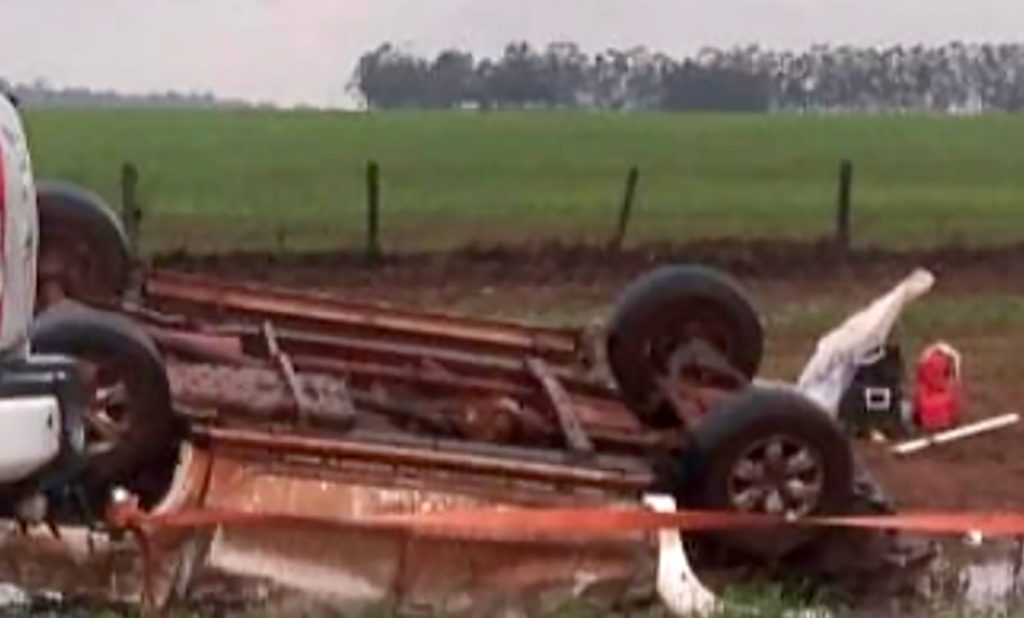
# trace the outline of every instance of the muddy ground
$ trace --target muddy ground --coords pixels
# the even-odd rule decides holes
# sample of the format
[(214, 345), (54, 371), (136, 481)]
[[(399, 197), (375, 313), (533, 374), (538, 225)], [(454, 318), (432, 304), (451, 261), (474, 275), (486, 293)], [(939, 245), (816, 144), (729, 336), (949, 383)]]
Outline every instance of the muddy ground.
[[(169, 256), (156, 260), (156, 267), (174, 268), (341, 293), (349, 297), (431, 309), (573, 325), (600, 322), (608, 314), (620, 289), (633, 278), (651, 268), (667, 263), (698, 262), (719, 266), (736, 275), (753, 293), (766, 317), (768, 343), (763, 373), (772, 378), (794, 379), (821, 334), (918, 266), (928, 267), (939, 276), (937, 288), (910, 311), (898, 334), (909, 366), (924, 343), (941, 338), (964, 352), (969, 401), (968, 420), (1017, 410), (1024, 396), (1020, 354), (1024, 346), (1024, 245), (990, 249), (951, 248), (910, 253), (863, 251), (841, 257), (826, 244), (713, 242), (684, 247), (650, 247), (612, 254), (596, 248), (547, 246), (525, 249), (470, 249), (455, 253), (392, 257), (370, 268), (359, 255), (341, 254), (282, 257), (243, 254), (205, 258)], [(888, 454), (888, 445), (860, 443), (861, 454), (901, 509), (1007, 509), (1024, 507), (1024, 425), (1000, 432), (898, 459)]]

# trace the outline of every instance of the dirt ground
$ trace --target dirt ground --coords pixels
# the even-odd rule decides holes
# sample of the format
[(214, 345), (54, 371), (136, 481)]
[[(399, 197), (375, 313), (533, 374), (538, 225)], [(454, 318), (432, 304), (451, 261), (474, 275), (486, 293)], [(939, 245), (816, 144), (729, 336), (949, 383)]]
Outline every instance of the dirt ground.
[[(332, 254), (280, 257), (241, 254), (208, 258), (165, 256), (154, 265), (334, 292), (353, 298), (438, 310), (571, 325), (600, 322), (610, 310), (620, 287), (645, 270), (667, 263), (698, 262), (720, 266), (737, 276), (752, 292), (766, 318), (768, 342), (763, 372), (771, 378), (794, 378), (820, 335), (918, 266), (926, 266), (938, 275), (937, 289), (911, 309), (899, 332), (909, 372), (922, 344), (939, 338), (951, 342), (964, 353), (969, 400), (968, 418), (979, 418), (1017, 410), (1024, 393), (1024, 381), (1020, 380), (1018, 351), (1024, 342), (1024, 245), (982, 250), (956, 248), (908, 253), (862, 251), (840, 257), (829, 246), (791, 243), (736, 243), (728, 241), (690, 245), (684, 248), (648, 247), (611, 255), (597, 248), (552, 246), (509, 249), (469, 249), (454, 253), (392, 257), (370, 268), (358, 254)], [(899, 507), (906, 509), (1007, 509), (1024, 507), (1024, 455), (1024, 425), (898, 459), (888, 453), (889, 445), (859, 444), (859, 452)]]

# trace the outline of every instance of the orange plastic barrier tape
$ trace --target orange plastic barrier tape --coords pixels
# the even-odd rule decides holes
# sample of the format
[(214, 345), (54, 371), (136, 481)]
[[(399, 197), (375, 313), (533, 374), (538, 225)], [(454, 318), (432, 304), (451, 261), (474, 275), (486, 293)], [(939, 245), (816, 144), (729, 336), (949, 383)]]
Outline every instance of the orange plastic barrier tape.
[(649, 532), (670, 528), (693, 532), (789, 526), (853, 528), (913, 532), (946, 535), (963, 535), (977, 533), (991, 537), (1024, 536), (1024, 513), (912, 513), (874, 516), (812, 517), (793, 520), (777, 517), (730, 512), (682, 511), (675, 513), (656, 513), (652, 511), (597, 509), (522, 509), (482, 510), (380, 517), (376, 519), (421, 533), (448, 534), (491, 534), (600, 536), (628, 531)]
[(519, 509), (515, 508), (458, 510), (444, 512), (373, 516), (351, 520), (301, 517), (277, 514), (216, 510), (196, 510), (152, 515), (130, 508), (115, 507), (111, 514), (110, 523), (119, 528), (176, 529), (196, 529), (223, 526), (261, 527), (274, 526), (309, 526), (329, 528), (344, 525), (388, 529), (426, 535), (459, 536), (465, 535), (515, 539), (556, 536), (599, 538), (619, 536), (628, 532), (650, 532), (672, 528), (695, 533), (701, 532), (786, 526), (832, 527), (899, 531), (945, 535), (981, 534), (990, 537), (1024, 536), (1024, 513), (912, 513), (871, 516), (812, 517), (793, 520), (771, 516), (715, 511), (681, 511), (674, 513), (660, 513), (638, 509), (584, 508)]

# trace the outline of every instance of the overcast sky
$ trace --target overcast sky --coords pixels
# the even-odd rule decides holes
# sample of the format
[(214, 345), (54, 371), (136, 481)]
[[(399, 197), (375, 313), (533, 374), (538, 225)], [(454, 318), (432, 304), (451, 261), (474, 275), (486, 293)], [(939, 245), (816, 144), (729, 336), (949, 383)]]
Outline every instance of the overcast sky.
[(345, 104), (345, 85), (358, 55), (384, 41), (393, 41), (420, 53), (432, 53), (445, 45), (494, 54), (509, 40), (524, 39), (541, 45), (552, 40), (574, 40), (589, 50), (643, 44), (678, 56), (705, 46), (756, 42), (772, 48), (802, 48), (816, 42), (871, 44), (888, 43), (937, 43), (955, 39), (998, 42), (1024, 39), (1024, 0), (0, 0), (0, 76), (20, 82), (43, 78), (57, 84), (115, 88), (123, 91), (212, 90), (222, 95), (282, 103)]

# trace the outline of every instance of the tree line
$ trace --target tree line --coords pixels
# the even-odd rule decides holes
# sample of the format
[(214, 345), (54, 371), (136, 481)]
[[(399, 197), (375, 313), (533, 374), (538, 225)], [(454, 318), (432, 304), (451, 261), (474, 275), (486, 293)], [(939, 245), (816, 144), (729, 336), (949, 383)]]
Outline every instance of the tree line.
[(77, 87), (57, 87), (42, 79), (29, 83), (12, 83), (0, 78), (0, 92), (11, 95), (21, 106), (30, 107), (105, 108), (168, 108), (172, 109), (217, 108), (246, 108), (252, 105), (244, 101), (220, 98), (209, 92), (188, 92), (184, 93), (172, 91), (143, 94), (127, 94), (109, 90), (99, 90)]
[(801, 52), (774, 51), (752, 46), (723, 49), (707, 48), (690, 57), (676, 58), (641, 47), (590, 54), (571, 42), (557, 42), (540, 49), (521, 41), (507, 45), (499, 57), (476, 57), (467, 51), (448, 49), (432, 58), (416, 55), (387, 42), (359, 58), (350, 86), (370, 109), (532, 108), (637, 109), (731, 111), (924, 111), (948, 113), (1013, 112), (1024, 109), (1024, 44), (968, 44), (956, 42), (940, 46), (894, 46), (886, 48), (817, 45)]

